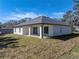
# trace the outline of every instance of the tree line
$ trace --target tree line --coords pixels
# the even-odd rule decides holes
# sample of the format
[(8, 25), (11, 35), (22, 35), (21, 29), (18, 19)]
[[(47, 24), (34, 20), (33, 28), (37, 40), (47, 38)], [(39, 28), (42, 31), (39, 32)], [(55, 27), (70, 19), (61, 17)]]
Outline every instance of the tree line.
[(20, 20), (10, 20), (4, 23), (1, 23), (0, 21), (0, 28), (5, 29), (11, 29), (15, 27), (15, 26), (19, 24), (27, 21), (27, 20), (31, 20), (31, 18), (24, 18)]
[(77, 26), (79, 26), (79, 0), (73, 0), (74, 4), (74, 5), (72, 9), (72, 10), (67, 11), (65, 15), (63, 17), (63, 21), (70, 24)]

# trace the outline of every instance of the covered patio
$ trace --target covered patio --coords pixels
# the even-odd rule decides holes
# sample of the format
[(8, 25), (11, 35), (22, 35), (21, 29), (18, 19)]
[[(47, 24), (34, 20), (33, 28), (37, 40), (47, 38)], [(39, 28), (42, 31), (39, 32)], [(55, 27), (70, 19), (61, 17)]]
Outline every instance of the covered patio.
[[(41, 24), (39, 25), (32, 25), (23, 27), (23, 34), (26, 35), (34, 37), (37, 37), (42, 38), (46, 36), (47, 34), (48, 36), (48, 26), (45, 26)], [(46, 29), (46, 27), (47, 27), (47, 28)]]

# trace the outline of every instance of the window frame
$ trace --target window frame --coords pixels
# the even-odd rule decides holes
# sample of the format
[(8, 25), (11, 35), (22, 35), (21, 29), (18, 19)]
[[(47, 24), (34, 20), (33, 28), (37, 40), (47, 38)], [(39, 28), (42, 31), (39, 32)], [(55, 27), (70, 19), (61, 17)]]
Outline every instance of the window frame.
[[(33, 27), (33, 33), (34, 35), (38, 35), (38, 27)], [(36, 32), (35, 33), (35, 31), (36, 31)]]
[(44, 34), (49, 34), (49, 27), (48, 26), (44, 26)]

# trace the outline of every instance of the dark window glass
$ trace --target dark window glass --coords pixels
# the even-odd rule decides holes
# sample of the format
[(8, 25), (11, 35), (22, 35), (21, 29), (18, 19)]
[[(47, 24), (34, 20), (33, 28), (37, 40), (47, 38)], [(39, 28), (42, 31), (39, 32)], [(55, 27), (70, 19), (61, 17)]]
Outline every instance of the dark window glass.
[(62, 32), (62, 28), (60, 28), (60, 32)]
[(37, 27), (33, 27), (33, 34), (36, 34), (34, 35), (38, 34), (38, 28)]
[(44, 27), (44, 34), (48, 34), (48, 27)]

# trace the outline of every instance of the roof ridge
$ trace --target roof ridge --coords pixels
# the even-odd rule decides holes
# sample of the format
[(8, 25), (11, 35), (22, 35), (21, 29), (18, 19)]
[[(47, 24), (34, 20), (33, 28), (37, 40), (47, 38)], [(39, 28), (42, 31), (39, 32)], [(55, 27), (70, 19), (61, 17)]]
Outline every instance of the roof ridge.
[(19, 25), (24, 25), (35, 24), (39, 24), (43, 23), (50, 24), (59, 24), (68, 25), (60, 21), (56, 20), (54, 20), (54, 19), (47, 16), (39, 16), (35, 18), (27, 21), (18, 25), (21, 26)]

